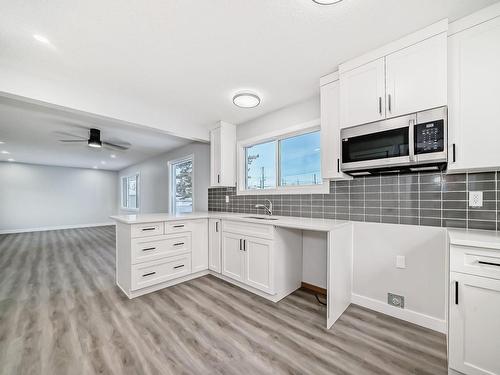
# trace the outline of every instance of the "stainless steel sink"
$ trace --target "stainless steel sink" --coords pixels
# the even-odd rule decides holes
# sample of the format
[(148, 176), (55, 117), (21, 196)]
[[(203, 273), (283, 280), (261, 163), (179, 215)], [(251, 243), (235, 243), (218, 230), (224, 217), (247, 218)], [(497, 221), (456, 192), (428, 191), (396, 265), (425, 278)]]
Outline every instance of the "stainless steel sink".
[(244, 218), (254, 219), (265, 220), (279, 220), (276, 218), (271, 217), (255, 216), (248, 216)]

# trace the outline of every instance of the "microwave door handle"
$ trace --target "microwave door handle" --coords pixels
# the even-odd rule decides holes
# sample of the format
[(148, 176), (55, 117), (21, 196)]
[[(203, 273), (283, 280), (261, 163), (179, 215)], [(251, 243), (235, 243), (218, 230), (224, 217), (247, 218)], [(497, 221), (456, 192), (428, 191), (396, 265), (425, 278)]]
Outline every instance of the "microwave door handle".
[(416, 161), (415, 158), (415, 150), (414, 133), (415, 119), (410, 119), (409, 122), (409, 158), (411, 163), (413, 163)]

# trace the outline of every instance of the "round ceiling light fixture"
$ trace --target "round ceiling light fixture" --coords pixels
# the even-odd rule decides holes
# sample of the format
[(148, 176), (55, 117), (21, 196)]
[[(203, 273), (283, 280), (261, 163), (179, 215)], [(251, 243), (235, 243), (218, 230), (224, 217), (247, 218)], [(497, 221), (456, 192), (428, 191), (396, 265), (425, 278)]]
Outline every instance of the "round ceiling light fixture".
[(258, 106), (261, 102), (261, 98), (256, 93), (245, 91), (247, 92), (240, 92), (234, 95), (232, 99), (234, 104), (235, 105), (241, 108), (253, 108)]
[(333, 5), (341, 2), (343, 0), (312, 0), (313, 2), (318, 4), (321, 5)]

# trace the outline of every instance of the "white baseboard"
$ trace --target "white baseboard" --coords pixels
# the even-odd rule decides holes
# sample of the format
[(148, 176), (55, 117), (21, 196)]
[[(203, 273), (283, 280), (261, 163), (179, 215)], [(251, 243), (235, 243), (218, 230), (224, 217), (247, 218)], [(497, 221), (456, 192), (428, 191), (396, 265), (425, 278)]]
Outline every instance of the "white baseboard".
[(411, 310), (398, 308), (398, 307), (391, 306), (385, 303), (371, 298), (359, 295), (353, 293), (351, 297), (351, 302), (366, 308), (406, 321), (436, 331), (447, 334), (447, 326), (446, 321), (417, 312)]
[(115, 222), (106, 222), (104, 223), (98, 223), (80, 224), (72, 225), (54, 226), (44, 227), (30, 228), (18, 229), (0, 230), (0, 234), (24, 233), (28, 232), (49, 231), (54, 230), (73, 229), (78, 228), (94, 227), (115, 225)]

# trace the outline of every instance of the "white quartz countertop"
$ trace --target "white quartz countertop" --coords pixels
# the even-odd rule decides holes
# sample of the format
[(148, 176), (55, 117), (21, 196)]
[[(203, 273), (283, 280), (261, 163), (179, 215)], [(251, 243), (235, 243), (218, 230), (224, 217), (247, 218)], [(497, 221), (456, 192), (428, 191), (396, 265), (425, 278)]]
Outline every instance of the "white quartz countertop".
[(341, 226), (349, 224), (349, 221), (342, 220), (324, 219), (277, 216), (272, 216), (273, 220), (258, 219), (268, 217), (263, 215), (233, 213), (211, 212), (195, 212), (189, 214), (173, 215), (165, 213), (128, 215), (121, 215), (111, 216), (112, 219), (118, 222), (126, 224), (134, 224), (149, 223), (163, 221), (173, 221), (190, 219), (213, 218), (217, 218), (229, 220), (248, 222), (271, 225), (280, 227), (318, 231), (329, 231)]
[(480, 230), (451, 229), (450, 229), (449, 228), (448, 232), (450, 244), (466, 246), (481, 247), (500, 250), (500, 232)]

